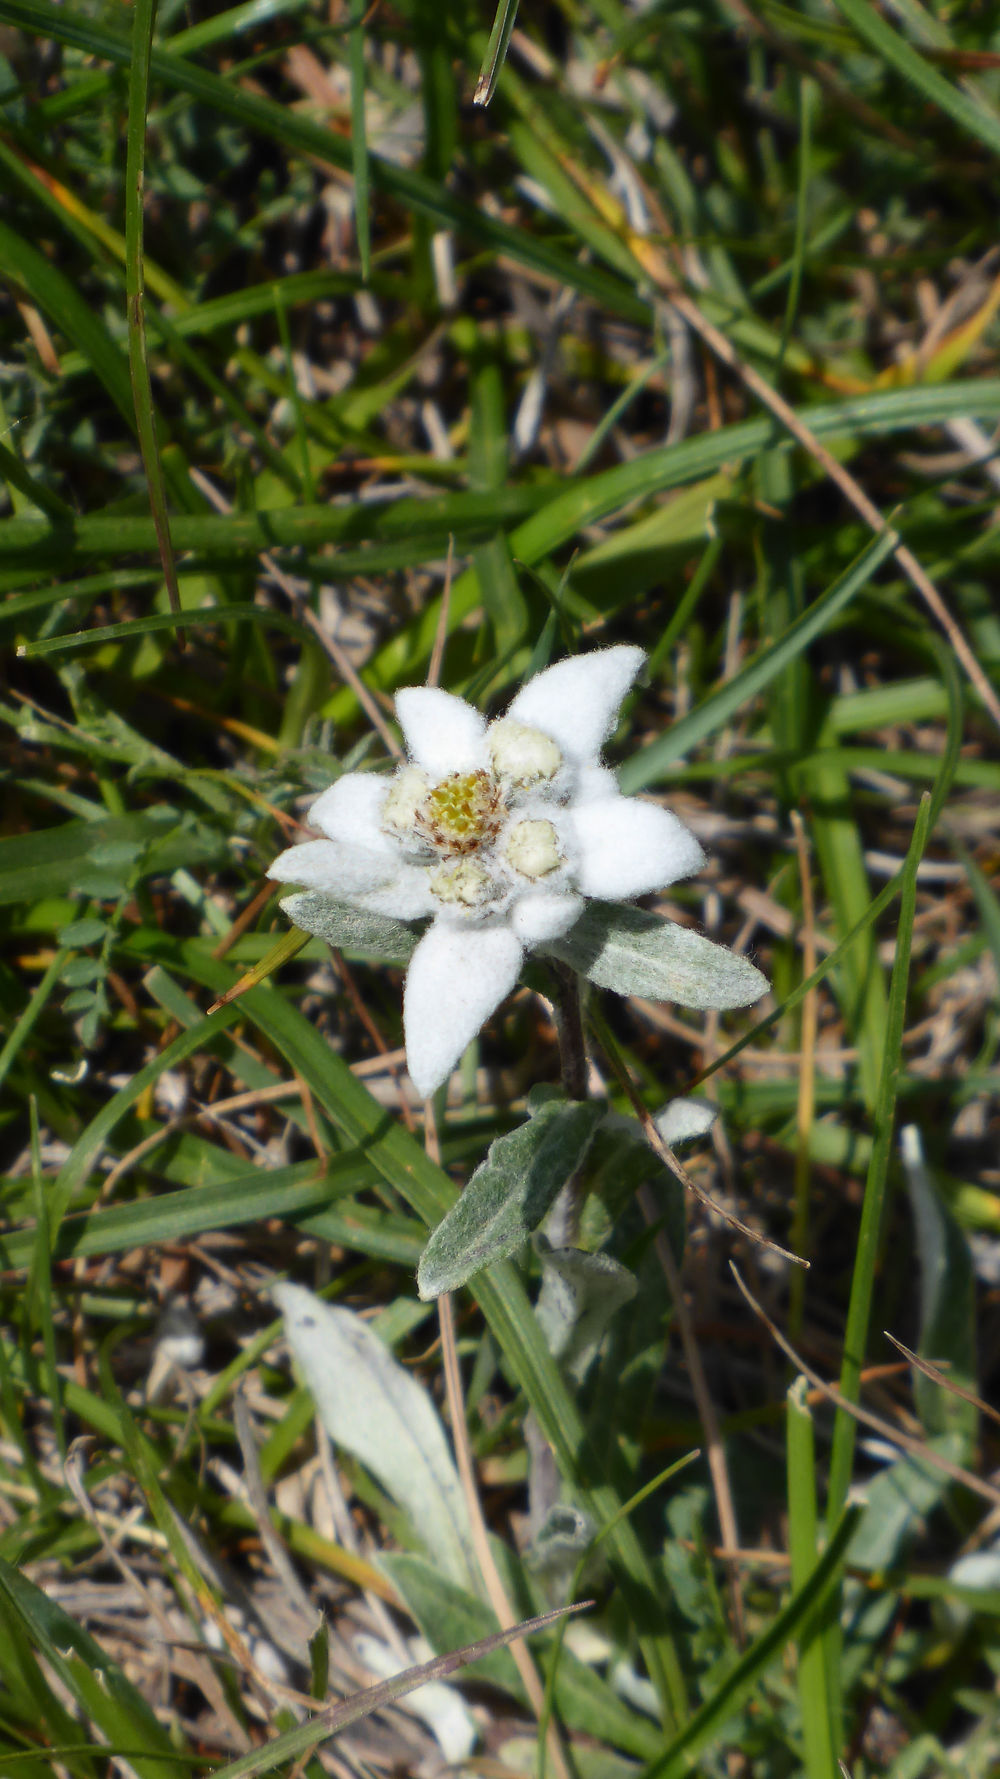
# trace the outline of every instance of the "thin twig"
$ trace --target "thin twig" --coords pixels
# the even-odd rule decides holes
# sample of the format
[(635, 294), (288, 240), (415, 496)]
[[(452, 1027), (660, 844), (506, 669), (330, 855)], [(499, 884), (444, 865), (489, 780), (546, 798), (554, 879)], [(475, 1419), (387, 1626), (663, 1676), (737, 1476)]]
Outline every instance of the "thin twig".
[(171, 1118), (127, 1152), (109, 1171), (102, 1185), (99, 1202), (103, 1203), (112, 1193), (119, 1180), (172, 1134), (205, 1118), (213, 1122), (221, 1122), (223, 1114), (302, 1095), (303, 1083), (296, 1080), (248, 1091), (210, 1104), (198, 1103), (190, 1110)]

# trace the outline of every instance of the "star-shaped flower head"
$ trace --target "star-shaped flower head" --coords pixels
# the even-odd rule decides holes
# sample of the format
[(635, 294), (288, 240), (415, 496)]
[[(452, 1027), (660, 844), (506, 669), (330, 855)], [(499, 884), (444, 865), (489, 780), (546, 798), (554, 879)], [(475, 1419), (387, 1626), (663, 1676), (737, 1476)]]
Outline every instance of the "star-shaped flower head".
[(419, 1092), (427, 1097), (445, 1080), (473, 1037), (516, 983), (525, 951), (559, 940), (572, 929), (589, 898), (627, 900), (661, 888), (700, 869), (705, 857), (697, 840), (672, 813), (654, 804), (623, 796), (599, 757), (625, 694), (646, 657), (637, 647), (618, 646), (565, 660), (533, 677), (516, 695), (505, 716), (490, 724), (464, 700), (436, 688), (404, 688), (395, 699), (409, 759), (388, 778), (368, 772), (342, 775), (311, 807), (308, 820), (324, 837), (291, 847), (273, 861), (268, 876), (337, 898), (359, 908), (409, 921), (433, 918), (410, 960), (403, 1001), (408, 1069)]

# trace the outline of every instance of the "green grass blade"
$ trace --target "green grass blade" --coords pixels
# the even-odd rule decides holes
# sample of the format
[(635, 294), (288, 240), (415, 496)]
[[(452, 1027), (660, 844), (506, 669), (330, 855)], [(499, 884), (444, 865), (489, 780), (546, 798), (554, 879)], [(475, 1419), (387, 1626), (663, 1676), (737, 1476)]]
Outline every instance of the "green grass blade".
[[(816, 1565), (819, 1548), (816, 1492), (815, 1448), (812, 1417), (805, 1395), (806, 1380), (799, 1376), (787, 1392), (786, 1448), (791, 1582), (795, 1593), (805, 1586)], [(842, 1736), (834, 1720), (834, 1702), (826, 1666), (826, 1647), (815, 1616), (803, 1624), (797, 1639), (797, 1678), (807, 1779), (837, 1779)]]
[[(806, 758), (795, 779), (812, 817), (810, 827), (824, 884), (838, 932), (858, 931), (871, 897), (862, 836), (846, 772), (835, 764), (825, 744), (829, 732), (825, 726), (813, 753)], [(853, 1033), (858, 1049), (858, 1079), (867, 1108), (874, 1108), (885, 1054), (887, 1013), (885, 982), (874, 933), (869, 928), (851, 949), (833, 978), (848, 1029)]]
[(27, 1040), (61, 977), (62, 970), (72, 953), (67, 948), (60, 948), (55, 953), (19, 1017), (14, 1024), (0, 1052), (0, 1086), (5, 1079), (10, 1069)]
[(980, 141), (995, 154), (1000, 154), (1000, 118), (956, 88), (934, 65), (919, 54), (867, 0), (835, 0), (835, 4), (857, 33), (911, 88), (938, 107), (965, 131)]
[(158, 547), (170, 604), (176, 615), (181, 608), (171, 539), (166, 494), (146, 348), (143, 247), (145, 146), (150, 67), (157, 0), (134, 0), (128, 94), (128, 113), (126, 139), (125, 252), (129, 363), (138, 437), (144, 465)]
[[(146, 1243), (183, 1241), (206, 1231), (236, 1227), (277, 1215), (295, 1221), (317, 1215), (340, 1200), (370, 1185), (374, 1172), (364, 1158), (356, 1154), (336, 1157), (325, 1170), (307, 1162), (175, 1191), (63, 1218), (52, 1254), (59, 1260), (115, 1253)], [(0, 1233), (0, 1255), (6, 1268), (24, 1267), (31, 1258), (36, 1237), (29, 1229)]]
[(180, 630), (181, 626), (193, 630), (250, 623), (261, 629), (277, 629), (307, 643), (310, 633), (292, 617), (280, 612), (270, 612), (260, 606), (251, 604), (235, 604), (217, 608), (201, 608), (191, 611), (154, 614), (92, 629), (20, 644), (17, 651), (19, 657), (26, 658), (67, 654), (91, 647), (101, 647), (110, 642), (131, 640), (139, 636)]
[[(889, 1182), (909, 974), (909, 966), (915, 908), (917, 870), (928, 840), (932, 807), (930, 793), (923, 795), (902, 874), (895, 954), (888, 1003), (883, 1060), (874, 1115), (874, 1141), (861, 1218), (846, 1328), (839, 1390), (851, 1402), (858, 1402), (874, 1293), (879, 1240)], [(837, 1523), (849, 1489), (856, 1438), (856, 1421), (844, 1410), (838, 1409), (835, 1420), (827, 1500), (827, 1524), (830, 1528)]]
[(500, 0), (497, 9), (486, 52), (474, 94), (474, 103), (484, 107), (488, 105), (493, 95), (498, 77), (506, 57), (518, 10), (518, 0)]

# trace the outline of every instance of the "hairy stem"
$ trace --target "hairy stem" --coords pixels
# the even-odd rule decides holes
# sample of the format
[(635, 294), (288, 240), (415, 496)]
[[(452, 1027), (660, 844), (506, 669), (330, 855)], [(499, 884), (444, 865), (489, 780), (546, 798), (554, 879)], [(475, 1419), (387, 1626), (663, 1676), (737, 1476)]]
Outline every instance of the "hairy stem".
[[(557, 982), (556, 1013), (560, 1048), (562, 1083), (568, 1097), (576, 1101), (588, 1098), (588, 1065), (580, 998), (579, 979), (570, 968), (560, 965), (556, 967)], [(545, 1232), (553, 1247), (561, 1248), (576, 1245), (583, 1199), (583, 1170), (581, 1166), (567, 1181), (556, 1198), (545, 1226)]]

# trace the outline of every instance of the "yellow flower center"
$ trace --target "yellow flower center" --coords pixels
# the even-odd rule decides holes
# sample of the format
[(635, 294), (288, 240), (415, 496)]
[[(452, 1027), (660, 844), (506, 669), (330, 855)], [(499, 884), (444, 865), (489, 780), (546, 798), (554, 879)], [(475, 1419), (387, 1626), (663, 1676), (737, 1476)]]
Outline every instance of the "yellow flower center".
[(452, 855), (472, 852), (494, 840), (500, 828), (504, 812), (501, 792), (495, 780), (483, 769), (471, 772), (451, 774), (427, 794), (417, 813), (417, 825), (436, 850)]

